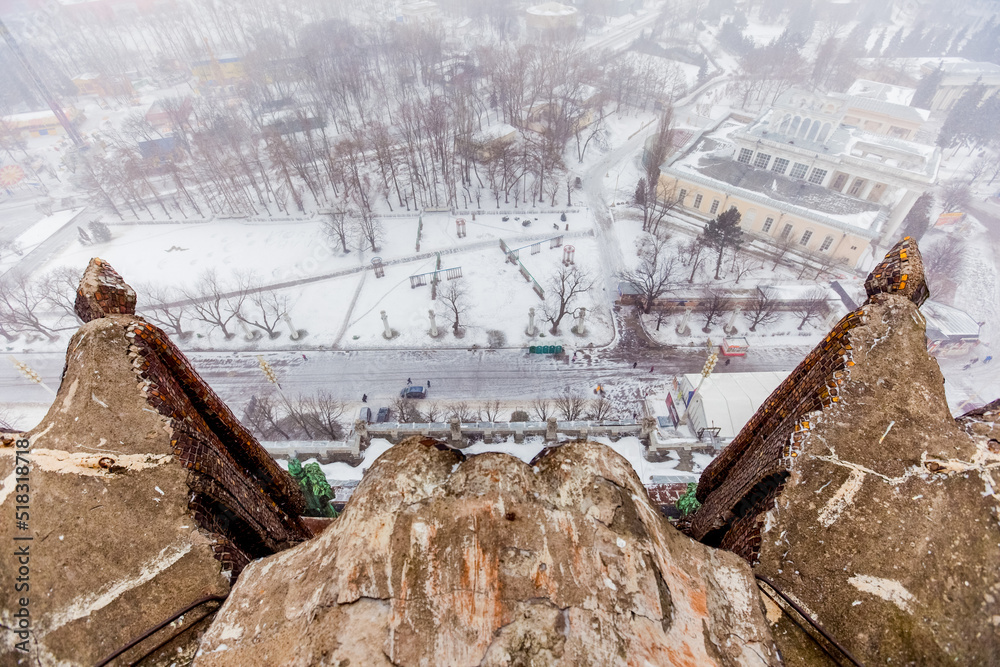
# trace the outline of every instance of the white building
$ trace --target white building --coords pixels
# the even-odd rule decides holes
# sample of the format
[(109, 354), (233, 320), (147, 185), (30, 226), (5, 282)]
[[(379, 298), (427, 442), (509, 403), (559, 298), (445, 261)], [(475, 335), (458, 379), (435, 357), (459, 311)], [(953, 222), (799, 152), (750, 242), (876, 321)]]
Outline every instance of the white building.
[(924, 111), (869, 98), (839, 94), (821, 95), (795, 90), (785, 93), (776, 104), (749, 125), (725, 125), (698, 140), (686, 153), (672, 158), (661, 170), (660, 197), (678, 200), (686, 211), (708, 219), (734, 205), (741, 213), (744, 230), (776, 239), (794, 238), (803, 250), (831, 254), (856, 267), (874, 245), (894, 243), (901, 222), (919, 196), (934, 184), (941, 159), (940, 149), (903, 138), (915, 135), (926, 116)]

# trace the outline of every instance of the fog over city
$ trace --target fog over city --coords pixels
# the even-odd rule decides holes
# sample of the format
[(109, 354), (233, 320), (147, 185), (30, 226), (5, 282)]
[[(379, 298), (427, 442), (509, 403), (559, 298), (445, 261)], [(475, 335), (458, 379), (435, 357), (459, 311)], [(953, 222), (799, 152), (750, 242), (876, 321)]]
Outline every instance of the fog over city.
[[(506, 452), (528, 463), (553, 443), (588, 438), (623, 455), (660, 507), (676, 521), (698, 509), (693, 490), (704, 472), (811, 351), (846, 345), (833, 334), (890, 279), (898, 292), (923, 275), (927, 287), (911, 299), (943, 379), (948, 413), (957, 418), (1000, 397), (992, 351), (1000, 346), (1000, 5), (988, 0), (412, 0), (0, 0), (0, 432), (27, 432), (61, 409), (57, 393), (95, 312), (143, 321), (163, 352), (175, 377), (201, 379), (284, 471), (319, 494), (314, 516), (340, 512), (378, 457), (412, 435), (464, 442), (465, 453)], [(141, 336), (132, 330), (129, 362), (141, 369)], [(219, 413), (202, 391), (194, 407)], [(887, 253), (904, 268), (886, 270)]]

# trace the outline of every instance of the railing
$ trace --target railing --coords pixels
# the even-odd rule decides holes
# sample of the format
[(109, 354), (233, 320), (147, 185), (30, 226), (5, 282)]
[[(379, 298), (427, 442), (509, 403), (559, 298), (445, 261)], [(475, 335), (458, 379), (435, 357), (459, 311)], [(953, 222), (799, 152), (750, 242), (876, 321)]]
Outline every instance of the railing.
[[(755, 578), (772, 590), (790, 607), (815, 630), (837, 651), (852, 664), (858, 667), (863, 667), (862, 663), (850, 653), (848, 649), (841, 644), (792, 599), (777, 587), (775, 583), (765, 576), (755, 573)], [(840, 663), (838, 656), (833, 655), (827, 647), (814, 636), (803, 628), (809, 638), (834, 661)], [(788, 613), (786, 608), (775, 602), (782, 611), (798, 624), (794, 616)], [(761, 588), (765, 594), (773, 599), (766, 589)]]
[[(183, 615), (202, 605), (213, 601), (221, 603), (225, 601), (229, 594), (225, 595), (212, 595), (203, 597), (180, 609), (164, 620), (141, 634), (97, 663), (95, 667), (104, 667), (127, 651), (136, 646)], [(188, 624), (134, 660), (130, 661), (130, 666), (137, 664), (181, 634), (187, 631), (219, 609), (215, 608), (192, 623)]]

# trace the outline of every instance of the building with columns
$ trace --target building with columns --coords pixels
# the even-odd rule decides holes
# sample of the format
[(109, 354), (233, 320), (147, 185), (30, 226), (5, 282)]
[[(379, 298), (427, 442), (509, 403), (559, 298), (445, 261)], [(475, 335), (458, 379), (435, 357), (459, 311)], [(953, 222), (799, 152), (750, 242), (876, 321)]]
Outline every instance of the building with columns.
[(920, 195), (934, 184), (941, 159), (940, 149), (903, 138), (916, 134), (920, 124), (912, 108), (839, 94), (826, 96), (792, 89), (781, 96), (775, 105), (747, 126), (729, 120), (694, 142), (686, 153), (673, 155), (661, 169), (660, 197), (678, 202), (682, 211), (707, 219), (735, 205), (741, 213), (745, 231), (779, 240), (791, 238), (804, 250), (831, 254), (855, 268), (880, 245), (890, 245), (898, 237), (900, 223)]

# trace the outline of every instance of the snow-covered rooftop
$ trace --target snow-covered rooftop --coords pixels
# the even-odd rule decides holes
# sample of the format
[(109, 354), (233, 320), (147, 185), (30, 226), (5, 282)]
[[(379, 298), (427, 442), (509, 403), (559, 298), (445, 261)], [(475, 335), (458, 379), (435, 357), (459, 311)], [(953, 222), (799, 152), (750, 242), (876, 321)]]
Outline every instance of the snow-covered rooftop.
[(577, 13), (577, 8), (556, 2), (549, 2), (537, 5), (528, 8), (527, 13), (538, 16), (568, 16)]
[(847, 95), (851, 96), (862, 97), (879, 100), (897, 105), (909, 105), (915, 92), (914, 88), (900, 86), (863, 79), (859, 79), (847, 90)]
[(921, 312), (927, 322), (927, 336), (933, 340), (941, 340), (979, 338), (980, 325), (965, 311), (929, 299), (921, 307)]
[[(720, 438), (731, 439), (735, 437), (769, 396), (786, 377), (786, 372), (770, 372), (738, 373), (714, 373), (705, 380), (699, 392), (708, 426), (720, 428)], [(696, 387), (701, 379), (701, 374), (685, 374), (685, 378), (689, 386)]]

